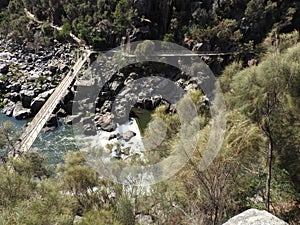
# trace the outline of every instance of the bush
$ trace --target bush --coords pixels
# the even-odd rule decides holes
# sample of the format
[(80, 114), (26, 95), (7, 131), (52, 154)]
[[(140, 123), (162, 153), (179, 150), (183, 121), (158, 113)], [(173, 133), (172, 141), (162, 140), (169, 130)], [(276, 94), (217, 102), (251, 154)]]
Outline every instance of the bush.
[(121, 225), (121, 223), (114, 217), (116, 217), (115, 213), (111, 210), (101, 209), (95, 208), (83, 215), (83, 217), (78, 224), (79, 225)]
[(154, 42), (149, 40), (147, 40), (143, 41), (144, 42), (138, 44), (134, 52), (135, 55), (139, 57), (146, 57), (154, 53), (155, 49), (155, 44)]

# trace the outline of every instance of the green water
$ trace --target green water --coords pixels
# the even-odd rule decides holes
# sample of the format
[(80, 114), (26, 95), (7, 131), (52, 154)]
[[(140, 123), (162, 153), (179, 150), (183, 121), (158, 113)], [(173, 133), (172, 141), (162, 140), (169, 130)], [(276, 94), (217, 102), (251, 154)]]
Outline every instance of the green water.
[[(78, 149), (74, 139), (73, 130), (71, 126), (67, 125), (61, 124), (57, 129), (51, 132), (41, 132), (38, 136), (31, 148), (31, 149), (40, 153), (45, 159), (45, 163), (48, 165), (56, 165), (63, 162), (64, 157), (68, 151), (77, 151)], [(13, 118), (0, 114), (0, 122), (8, 121), (12, 123), (16, 131), (21, 132), (23, 127), (27, 122), (26, 120), (17, 120)], [(0, 150), (0, 153), (3, 154), (3, 150)]]
[(133, 108), (132, 110), (137, 117), (136, 120), (140, 130), (141, 134), (143, 135), (147, 127), (147, 126), (151, 120), (151, 117), (152, 111), (147, 110), (139, 108)]

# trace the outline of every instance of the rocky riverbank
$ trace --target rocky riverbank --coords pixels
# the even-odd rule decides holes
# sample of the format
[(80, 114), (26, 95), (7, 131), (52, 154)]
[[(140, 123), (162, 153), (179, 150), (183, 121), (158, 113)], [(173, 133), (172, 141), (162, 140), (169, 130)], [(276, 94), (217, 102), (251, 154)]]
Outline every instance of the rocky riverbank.
[[(70, 68), (75, 61), (75, 55), (74, 50), (78, 48), (78, 46), (60, 43), (54, 40), (52, 45), (45, 47), (35, 47), (33, 43), (27, 42), (22, 45), (16, 43), (11, 40), (0, 39), (0, 101), (3, 107), (2, 112), (8, 116), (11, 116), (17, 119), (27, 119), (34, 116), (39, 110), (47, 99), (52, 93), (56, 87), (70, 69)], [(62, 113), (60, 110), (60, 114), (65, 114), (66, 112)]]

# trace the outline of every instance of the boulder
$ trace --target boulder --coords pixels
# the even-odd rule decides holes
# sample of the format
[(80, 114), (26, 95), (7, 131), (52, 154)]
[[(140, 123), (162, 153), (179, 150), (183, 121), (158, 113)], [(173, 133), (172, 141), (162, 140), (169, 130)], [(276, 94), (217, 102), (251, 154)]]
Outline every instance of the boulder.
[(45, 125), (45, 127), (55, 128), (58, 127), (58, 119), (56, 115), (54, 114), (52, 114), (49, 118)]
[(93, 136), (97, 134), (97, 130), (95, 126), (93, 124), (89, 123), (84, 125), (83, 126), (83, 131), (85, 135), (89, 136)]
[(12, 114), (12, 116), (18, 120), (26, 119), (30, 117), (31, 115), (31, 110), (23, 107), (21, 102), (17, 102), (15, 106), (14, 110)]
[(4, 97), (9, 99), (14, 102), (20, 101), (21, 100), (20, 95), (20, 94), (16, 92), (11, 92), (13, 93), (7, 93)]
[(51, 90), (46, 91), (38, 95), (39, 99), (40, 98), (46, 99), (45, 100), (49, 98), (52, 93), (53, 93), (55, 89), (51, 89)]
[(28, 108), (30, 108), (31, 102), (35, 96), (35, 94), (33, 90), (23, 90), (19, 93), (21, 94), (21, 99), (23, 107)]
[(10, 101), (9, 102), (5, 104), (4, 109), (3, 108), (2, 113), (10, 117), (11, 116), (12, 116), (15, 106), (15, 103), (14, 103)]
[(111, 140), (117, 138), (117, 133), (114, 133), (110, 134), (110, 135), (108, 139), (109, 140)]
[(223, 225), (271, 225), (287, 225), (289, 224), (264, 210), (250, 209), (249, 209), (235, 216), (225, 223)]
[(52, 74), (55, 74), (58, 70), (58, 65), (56, 64), (50, 63), (52, 64), (48, 65), (49, 72), (50, 70)]
[(192, 83), (191, 83), (185, 87), (184, 90), (188, 92), (188, 91), (193, 90), (199, 89), (198, 88), (198, 84)]
[(57, 128), (55, 127), (44, 127), (42, 130), (44, 133), (51, 132), (55, 130)]
[(74, 219), (73, 224), (77, 224), (78, 223), (82, 220), (82, 217), (81, 217), (77, 215), (76, 215)]
[(60, 73), (62, 73), (66, 72), (69, 68), (66, 64), (60, 64), (58, 68)]
[(115, 121), (114, 120), (114, 116), (112, 114), (108, 113), (105, 114), (101, 116), (100, 117), (100, 118), (95, 121), (98, 128), (99, 126), (102, 130), (110, 132), (115, 130), (117, 126), (116, 125)]
[(118, 93), (118, 89), (119, 91), (121, 87), (122, 89), (122, 82), (120, 81), (116, 81), (118, 80), (114, 81), (110, 84), (110, 90), (114, 92), (114, 93)]
[(70, 124), (75, 124), (80, 122), (83, 115), (84, 114), (80, 113), (76, 115), (71, 115), (66, 117), (65, 119), (65, 123)]
[(34, 98), (31, 103), (30, 107), (32, 112), (34, 115), (38, 113), (38, 112), (42, 107), (46, 101), (44, 98), (40, 98), (39, 96), (35, 98)]
[(103, 115), (104, 114), (108, 112), (112, 109), (112, 106), (113, 102), (109, 100), (108, 100), (104, 101), (104, 102), (101, 107), (100, 111)]
[(57, 117), (63, 117), (67, 116), (67, 114), (65, 110), (61, 108), (57, 111), (57, 114), (56, 112)]
[(30, 82), (36, 82), (40, 77), (40, 75), (36, 72), (34, 72), (26, 79)]
[(125, 141), (129, 141), (132, 137), (136, 136), (136, 133), (132, 131), (128, 130), (130, 131), (125, 131), (127, 132), (123, 133), (122, 137)]

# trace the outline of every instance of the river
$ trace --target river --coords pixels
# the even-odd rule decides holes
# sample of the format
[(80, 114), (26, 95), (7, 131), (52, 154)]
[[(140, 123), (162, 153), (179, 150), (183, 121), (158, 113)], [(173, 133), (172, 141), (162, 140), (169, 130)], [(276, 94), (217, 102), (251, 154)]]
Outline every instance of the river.
[[(31, 149), (40, 153), (44, 157), (46, 165), (56, 166), (58, 164), (63, 163), (64, 157), (68, 151), (78, 151), (78, 144), (75, 140), (73, 129), (71, 125), (64, 124), (60, 122), (60, 126), (53, 131), (49, 132), (40, 132)], [(141, 135), (139, 131), (143, 132), (151, 118), (151, 112), (146, 110), (138, 109), (140, 110), (134, 110), (137, 116), (136, 121), (139, 127), (133, 131), (138, 135), (132, 139), (137, 139), (134, 143), (141, 142)], [(8, 117), (3, 114), (0, 114), (0, 121), (10, 121), (14, 126), (16, 131), (20, 131), (21, 133), (22, 127), (28, 122), (25, 120), (17, 120), (11, 117)], [(104, 131), (93, 138), (98, 139), (105, 141), (107, 135)], [(122, 126), (118, 127), (124, 129), (124, 125)], [(124, 124), (127, 126), (130, 128), (130, 125)], [(0, 153), (3, 154), (3, 153), (0, 149)], [(77, 139), (82, 137), (76, 137)]]
[[(56, 165), (63, 162), (63, 158), (68, 151), (74, 151), (78, 150), (74, 140), (73, 131), (71, 126), (62, 124), (57, 129), (51, 132), (41, 132), (35, 141), (31, 149), (39, 152), (45, 159), (46, 165)], [(17, 120), (13, 118), (0, 114), (0, 122), (6, 121), (10, 121), (14, 126), (17, 131), (21, 131), (23, 126), (28, 122), (25, 120)]]

